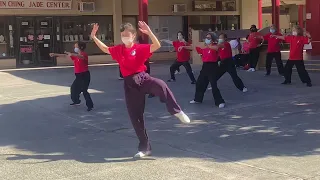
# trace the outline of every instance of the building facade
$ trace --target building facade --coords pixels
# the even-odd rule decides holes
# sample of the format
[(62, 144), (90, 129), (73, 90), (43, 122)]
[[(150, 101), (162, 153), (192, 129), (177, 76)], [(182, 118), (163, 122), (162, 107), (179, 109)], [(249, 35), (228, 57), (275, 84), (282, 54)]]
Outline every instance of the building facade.
[[(98, 37), (107, 44), (111, 45), (120, 43), (120, 35), (119, 28), (121, 23), (126, 22), (130, 22), (136, 26), (139, 13), (138, 0), (0, 0), (0, 68), (32, 67), (37, 66), (51, 66), (73, 64), (67, 59), (59, 58), (57, 59), (49, 57), (49, 52), (57, 52), (72, 51), (74, 43), (78, 41), (83, 41), (87, 43), (87, 51), (93, 63), (101, 63), (111, 61), (111, 57), (102, 53), (96, 46), (90, 37), (91, 28), (93, 23), (99, 23), (100, 29), (98, 33)], [(152, 29), (160, 39), (175, 39), (177, 31), (183, 31), (187, 34), (190, 27), (195, 29), (214, 30), (225, 30), (245, 28), (249, 28), (251, 24), (257, 24), (258, 4), (257, 0), (213, 0), (209, 1), (187, 0), (149, 0), (148, 10), (149, 14), (149, 23)], [(154, 55), (159, 59), (167, 59), (172, 56), (172, 48), (168, 45), (164, 44), (161, 50)]]

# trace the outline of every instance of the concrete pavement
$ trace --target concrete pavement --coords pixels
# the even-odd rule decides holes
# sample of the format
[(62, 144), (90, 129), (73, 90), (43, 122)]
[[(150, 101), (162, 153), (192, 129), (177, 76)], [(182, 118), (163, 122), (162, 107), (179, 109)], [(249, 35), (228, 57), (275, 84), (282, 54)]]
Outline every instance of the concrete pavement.
[[(25, 180), (55, 180), (59, 179), (94, 180), (106, 179), (161, 180), (222, 180), (226, 179), (247, 180), (277, 180), (306, 179), (315, 180), (320, 179), (320, 134), (319, 107), (320, 74), (310, 74), (315, 86), (309, 89), (301, 83), (296, 75), (293, 76), (293, 84), (289, 86), (280, 85), (283, 79), (274, 72), (270, 77), (264, 77), (262, 71), (253, 73), (238, 72), (250, 91), (245, 94), (237, 90), (227, 73), (219, 82), (219, 86), (228, 106), (224, 109), (215, 108), (210, 91), (206, 94), (204, 104), (192, 105), (188, 103), (193, 97), (195, 89), (184, 72), (177, 76), (177, 82), (169, 84), (182, 108), (193, 119), (193, 123), (189, 125), (180, 124), (178, 120), (168, 114), (164, 105), (159, 102), (158, 98), (147, 99), (146, 114), (146, 124), (153, 148), (153, 156), (143, 160), (135, 160), (131, 158), (136, 152), (137, 140), (128, 118), (124, 101), (122, 82), (117, 80), (118, 70), (115, 66), (91, 67), (92, 82), (90, 87), (96, 110), (88, 113), (84, 105), (77, 107), (69, 107), (69, 87), (74, 78), (72, 68), (0, 72), (0, 178), (6, 180), (20, 179)], [(168, 65), (152, 64), (152, 75), (164, 80), (168, 79)], [(194, 70), (198, 75), (199, 67), (194, 65)]]

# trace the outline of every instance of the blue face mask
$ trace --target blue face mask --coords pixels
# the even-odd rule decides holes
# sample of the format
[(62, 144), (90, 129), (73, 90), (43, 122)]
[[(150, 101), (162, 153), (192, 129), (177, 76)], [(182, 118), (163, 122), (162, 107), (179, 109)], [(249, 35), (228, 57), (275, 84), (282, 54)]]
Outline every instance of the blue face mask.
[(275, 30), (274, 29), (270, 29), (270, 31), (271, 33), (275, 33)]
[(74, 48), (74, 52), (77, 53), (80, 51), (79, 48)]
[(205, 39), (205, 44), (209, 45), (210, 43), (211, 45), (211, 40), (209, 39)]
[(218, 43), (223, 43), (224, 41), (224, 39), (218, 39)]

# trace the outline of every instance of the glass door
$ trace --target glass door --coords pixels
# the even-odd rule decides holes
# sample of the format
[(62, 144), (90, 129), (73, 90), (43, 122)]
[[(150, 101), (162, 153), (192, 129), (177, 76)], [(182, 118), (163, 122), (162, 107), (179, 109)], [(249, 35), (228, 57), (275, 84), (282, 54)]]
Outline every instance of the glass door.
[(54, 46), (54, 38), (55, 38), (53, 30), (54, 30), (53, 25), (53, 18), (51, 17), (36, 17), (35, 20), (35, 55), (36, 61), (39, 66), (50, 66), (54, 65), (54, 58), (51, 58), (49, 55), (50, 52), (53, 52)]
[(21, 67), (22, 66), (34, 66), (36, 65), (35, 58), (36, 55), (35, 50), (35, 23), (34, 18), (30, 17), (18, 17), (17, 20), (17, 24), (18, 44), (18, 51), (17, 66)]

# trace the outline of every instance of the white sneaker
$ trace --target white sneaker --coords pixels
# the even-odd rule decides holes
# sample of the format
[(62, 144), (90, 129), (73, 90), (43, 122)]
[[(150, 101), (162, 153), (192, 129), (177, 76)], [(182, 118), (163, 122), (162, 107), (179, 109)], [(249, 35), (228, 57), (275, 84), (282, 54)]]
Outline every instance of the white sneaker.
[(123, 80), (123, 78), (121, 77), (119, 77), (118, 80)]
[(199, 104), (201, 103), (194, 100), (193, 100), (188, 103), (193, 104)]
[(245, 86), (242, 91), (244, 92), (242, 93), (246, 93), (248, 90)]
[(219, 103), (219, 108), (224, 108), (225, 107), (225, 103), (221, 103), (220, 105)]
[(151, 154), (151, 151), (139, 151), (138, 153), (134, 155), (134, 158), (142, 158), (148, 156), (152, 155)]
[(249, 72), (255, 72), (255, 69), (254, 68), (250, 68), (246, 71)]
[(180, 111), (180, 112), (174, 115), (175, 116), (183, 123), (190, 123), (191, 122), (188, 116), (182, 111)]
[(207, 88), (207, 90), (212, 90), (212, 87), (208, 87), (210, 88)]

